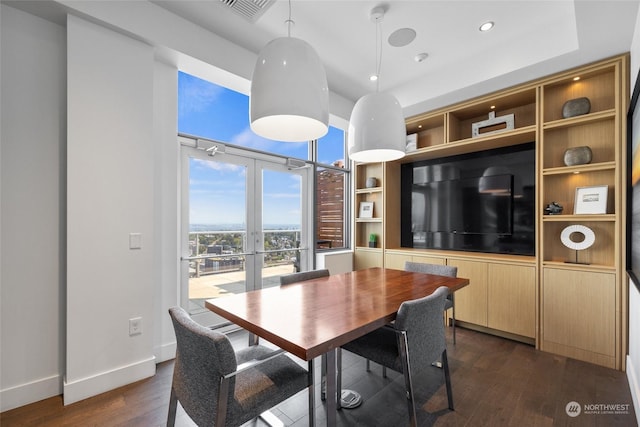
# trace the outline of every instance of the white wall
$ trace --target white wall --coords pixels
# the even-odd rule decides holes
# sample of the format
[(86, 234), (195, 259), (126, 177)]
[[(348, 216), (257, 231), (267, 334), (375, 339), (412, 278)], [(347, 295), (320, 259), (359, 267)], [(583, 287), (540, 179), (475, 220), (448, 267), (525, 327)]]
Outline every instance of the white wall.
[[(67, 172), (67, 359), (64, 399), (67, 404), (154, 374), (153, 333), (154, 216), (154, 147), (152, 141), (154, 101), (153, 90), (154, 60), (152, 47), (70, 15), (67, 22), (68, 93)], [(129, 336), (129, 319), (142, 317), (142, 334)], [(130, 233), (139, 233), (142, 237), (141, 249), (130, 248)]]
[(316, 269), (328, 269), (331, 274), (338, 274), (346, 272), (353, 271), (353, 251), (341, 251), (337, 252), (321, 252), (316, 255)]
[(154, 73), (154, 117), (153, 148), (155, 169), (154, 178), (155, 187), (154, 224), (155, 245), (153, 278), (154, 326), (154, 353), (158, 363), (175, 357), (175, 337), (172, 324), (167, 309), (178, 304), (179, 298), (179, 267), (177, 262), (179, 255), (179, 229), (178, 225), (179, 201), (178, 190), (180, 186), (179, 173), (180, 158), (179, 153), (179, 146), (176, 139), (177, 131), (177, 69), (172, 65), (156, 62)]
[(65, 226), (65, 202), (66, 80), (66, 45), (64, 28), (0, 4), (1, 71), (0, 180), (1, 219), (0, 312), (1, 333), (0, 390), (1, 411), (59, 394), (64, 370)]

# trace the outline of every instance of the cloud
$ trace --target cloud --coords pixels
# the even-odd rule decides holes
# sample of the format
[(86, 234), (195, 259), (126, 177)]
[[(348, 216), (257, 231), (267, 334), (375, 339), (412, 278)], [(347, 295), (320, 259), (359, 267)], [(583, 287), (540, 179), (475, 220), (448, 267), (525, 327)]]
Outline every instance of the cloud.
[(215, 161), (214, 159), (210, 160), (206, 160), (194, 158), (192, 160), (195, 166), (211, 169), (216, 171), (225, 172), (238, 172), (244, 170), (243, 166), (224, 162)]
[[(241, 132), (233, 137), (230, 143), (237, 145), (262, 151), (275, 153), (278, 152), (277, 147), (281, 142), (268, 139), (257, 135), (248, 127)], [(292, 142), (287, 142), (293, 149), (297, 148), (296, 144), (306, 146), (307, 142), (302, 142), (298, 143)]]
[(185, 74), (181, 74), (179, 81), (179, 98), (178, 113), (180, 117), (192, 113), (197, 113), (205, 111), (212, 105), (223, 92), (224, 88), (218, 86), (192, 76)]
[(283, 199), (287, 199), (298, 198), (301, 196), (297, 193), (269, 193), (265, 192), (264, 195), (265, 197)]

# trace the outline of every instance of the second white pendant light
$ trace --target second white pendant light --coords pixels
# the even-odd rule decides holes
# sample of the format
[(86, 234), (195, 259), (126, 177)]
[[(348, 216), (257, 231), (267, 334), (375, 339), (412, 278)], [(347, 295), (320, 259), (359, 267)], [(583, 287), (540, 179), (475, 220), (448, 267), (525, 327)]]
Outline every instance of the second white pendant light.
[[(352, 160), (363, 163), (390, 161), (404, 157), (406, 144), (406, 127), (401, 106), (395, 97), (390, 94), (377, 91), (362, 97), (357, 101), (351, 114), (348, 131), (348, 137), (349, 155)], [(376, 7), (371, 12), (370, 18), (376, 25), (376, 43), (378, 43), (378, 31), (385, 12), (382, 7)], [(376, 58), (376, 66), (377, 84), (379, 87), (380, 64), (382, 59)], [(380, 38), (380, 51), (382, 48), (382, 43)]]

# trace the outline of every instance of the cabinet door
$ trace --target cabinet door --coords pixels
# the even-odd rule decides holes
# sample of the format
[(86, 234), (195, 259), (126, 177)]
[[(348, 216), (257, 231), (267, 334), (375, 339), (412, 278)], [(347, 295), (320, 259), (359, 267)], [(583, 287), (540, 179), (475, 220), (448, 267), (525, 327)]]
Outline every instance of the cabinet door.
[(415, 255), (411, 257), (411, 261), (413, 262), (431, 264), (441, 265), (445, 265), (446, 263), (446, 259), (442, 258), (433, 257), (427, 256), (415, 256)]
[(404, 265), (406, 261), (411, 261), (411, 255), (399, 253), (385, 253), (385, 268), (388, 268), (402, 270), (404, 269)]
[[(615, 274), (550, 268), (545, 268), (543, 280), (543, 340), (551, 346), (559, 343), (566, 351), (560, 352), (566, 355), (597, 363), (601, 354), (613, 358), (615, 354)], [(554, 353), (561, 349), (554, 345)], [(586, 353), (592, 353), (594, 358), (589, 357)], [(574, 353), (572, 349), (577, 349), (580, 353)]]
[(498, 264), (489, 264), (487, 277), (488, 299), (488, 327), (528, 337), (535, 338), (536, 329), (535, 324), (535, 267), (529, 266)]
[(450, 259), (447, 264), (458, 267), (457, 277), (468, 278), (470, 282), (467, 286), (455, 292), (455, 305), (456, 319), (472, 323), (483, 326), (487, 326), (487, 263), (483, 262), (453, 259)]
[(380, 251), (372, 251), (355, 249), (354, 254), (354, 270), (358, 270), (363, 269), (374, 267), (383, 267), (383, 253)]

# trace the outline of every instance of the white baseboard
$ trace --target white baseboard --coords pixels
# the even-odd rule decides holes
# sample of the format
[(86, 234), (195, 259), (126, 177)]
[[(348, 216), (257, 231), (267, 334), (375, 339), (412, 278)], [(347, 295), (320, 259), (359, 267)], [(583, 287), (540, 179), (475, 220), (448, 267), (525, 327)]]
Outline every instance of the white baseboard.
[(638, 424), (640, 427), (640, 382), (637, 382), (640, 378), (637, 368), (640, 368), (633, 365), (631, 357), (627, 355), (626, 367), (626, 371), (630, 389), (632, 397), (632, 401), (634, 408)]
[(156, 369), (156, 362), (154, 356), (149, 358), (123, 367), (71, 382), (65, 380), (63, 388), (64, 406), (114, 389), (155, 375)]
[(0, 393), (0, 412), (2, 412), (32, 403), (62, 394), (62, 378), (60, 374), (49, 377), (1, 390)]
[(176, 352), (176, 341), (168, 344), (164, 344), (155, 348), (154, 352), (156, 359), (156, 363), (161, 363), (175, 358)]

